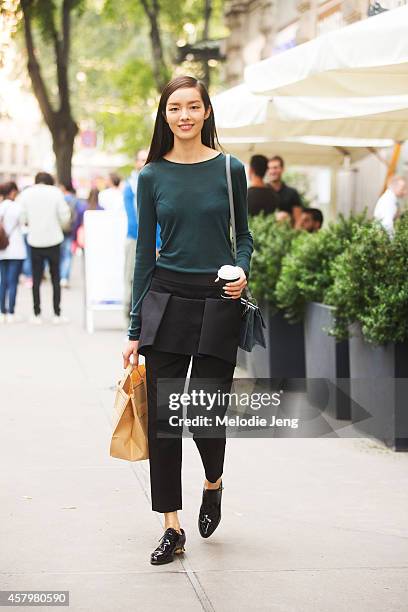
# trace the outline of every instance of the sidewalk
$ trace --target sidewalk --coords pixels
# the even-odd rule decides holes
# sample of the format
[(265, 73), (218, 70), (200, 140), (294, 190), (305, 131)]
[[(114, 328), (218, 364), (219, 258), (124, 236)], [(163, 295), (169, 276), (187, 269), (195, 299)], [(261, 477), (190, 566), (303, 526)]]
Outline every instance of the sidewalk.
[[(202, 610), (221, 612), (268, 611), (291, 612), (405, 612), (408, 608), (408, 454), (397, 454), (368, 439), (227, 439), (222, 521), (214, 536), (204, 541), (196, 529), (204, 472), (193, 440), (183, 439), (183, 508), (180, 521), (187, 534), (186, 554), (170, 564), (158, 568), (149, 564), (149, 556), (162, 533), (161, 514), (151, 512), (148, 461), (131, 463), (109, 458), (114, 383), (122, 374), (121, 352), (125, 334), (120, 313), (98, 315), (95, 335), (85, 333), (80, 260), (75, 261), (72, 289), (63, 290), (63, 312), (72, 322), (64, 326), (17, 324), (0, 326), (0, 466), (0, 590), (70, 590), (70, 610), (122, 612), (173, 610), (191, 612)], [(31, 290), (20, 287), (18, 313), (31, 315)], [(42, 283), (43, 314), (51, 316), (50, 283)]]

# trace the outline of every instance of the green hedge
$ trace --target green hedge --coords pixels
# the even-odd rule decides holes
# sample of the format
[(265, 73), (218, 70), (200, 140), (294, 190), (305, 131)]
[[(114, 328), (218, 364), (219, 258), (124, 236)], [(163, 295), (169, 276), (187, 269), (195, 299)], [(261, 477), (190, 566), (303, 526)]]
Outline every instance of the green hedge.
[(249, 281), (251, 292), (257, 300), (268, 301), (272, 309), (277, 309), (275, 291), (280, 272), (282, 259), (288, 253), (292, 240), (300, 233), (292, 228), (289, 221), (277, 222), (273, 214), (265, 215), (262, 211), (259, 215), (253, 216), (249, 216), (249, 225), (254, 241), (254, 250), (251, 261), (251, 269)]
[(315, 233), (302, 232), (293, 241), (290, 250), (283, 259), (279, 276), (276, 286), (276, 297), (278, 307), (284, 310), (286, 318), (294, 322), (302, 319), (307, 302), (319, 302), (327, 304), (331, 304), (327, 294), (334, 281), (332, 266), (334, 259), (345, 250), (352, 240), (357, 228), (367, 223), (365, 212), (359, 215), (352, 216), (347, 219), (341, 214), (336, 223), (330, 223), (328, 227)]
[(385, 344), (389, 342), (402, 342), (408, 339), (408, 216), (404, 215), (395, 225), (395, 237), (391, 239), (382, 227), (374, 221), (368, 226), (359, 228), (353, 241), (344, 253), (334, 260), (332, 270), (335, 280), (326, 297), (336, 308), (335, 324), (330, 333), (340, 339), (349, 337), (348, 327), (351, 323), (360, 322), (364, 339), (375, 344)]
[(251, 264), (250, 288), (257, 299), (268, 301), (272, 311), (283, 310), (287, 318), (293, 322), (302, 318), (306, 303), (311, 301), (320, 302), (334, 307), (335, 323), (329, 333), (341, 340), (349, 337), (349, 325), (356, 322), (361, 324), (363, 336), (367, 341), (377, 344), (383, 344), (408, 340), (408, 213), (396, 222), (394, 239), (390, 239), (385, 230), (376, 221), (368, 221), (364, 213), (347, 219), (342, 216), (326, 228), (312, 234), (292, 229), (289, 222), (276, 222), (274, 215), (250, 217), (249, 223), (254, 239), (254, 251)]

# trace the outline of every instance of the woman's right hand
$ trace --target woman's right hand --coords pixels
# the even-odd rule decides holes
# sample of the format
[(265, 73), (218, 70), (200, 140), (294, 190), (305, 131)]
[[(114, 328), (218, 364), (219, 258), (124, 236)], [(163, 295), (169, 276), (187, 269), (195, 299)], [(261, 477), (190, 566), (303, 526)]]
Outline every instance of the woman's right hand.
[(133, 366), (137, 368), (139, 361), (139, 357), (138, 350), (139, 340), (134, 341), (129, 340), (124, 349), (122, 353), (123, 359), (123, 366), (125, 370), (130, 363), (130, 356), (133, 355)]

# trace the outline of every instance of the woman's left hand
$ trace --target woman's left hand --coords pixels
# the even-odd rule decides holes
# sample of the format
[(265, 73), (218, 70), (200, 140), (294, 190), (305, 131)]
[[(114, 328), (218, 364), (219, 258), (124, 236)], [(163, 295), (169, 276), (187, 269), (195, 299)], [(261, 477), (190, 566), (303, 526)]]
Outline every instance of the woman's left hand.
[(247, 284), (247, 280), (246, 275), (243, 269), (237, 266), (241, 273), (240, 278), (236, 281), (226, 283), (223, 287), (224, 291), (233, 299), (239, 299), (241, 296), (241, 294)]

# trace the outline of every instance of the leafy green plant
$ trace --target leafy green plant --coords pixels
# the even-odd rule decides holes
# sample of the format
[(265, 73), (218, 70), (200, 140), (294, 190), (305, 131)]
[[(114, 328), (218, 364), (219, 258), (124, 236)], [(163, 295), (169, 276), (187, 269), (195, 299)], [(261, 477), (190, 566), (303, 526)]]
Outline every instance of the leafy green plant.
[(293, 229), (289, 221), (284, 221), (278, 222), (273, 214), (269, 215), (264, 215), (262, 211), (259, 215), (253, 216), (249, 216), (249, 224), (254, 240), (254, 250), (251, 261), (251, 271), (249, 280), (251, 292), (257, 300), (263, 300), (268, 301), (273, 310), (276, 305), (275, 289), (280, 273), (282, 260), (290, 248), (293, 238), (299, 234), (299, 231)]
[(333, 260), (344, 251), (352, 240), (357, 228), (367, 223), (365, 210), (362, 214), (350, 216), (347, 220), (343, 215), (339, 216), (338, 220), (329, 224), (327, 228), (314, 233), (301, 232), (292, 243), (290, 250), (283, 259), (280, 275), (276, 285), (276, 297), (278, 307), (285, 310), (285, 317), (294, 322), (302, 319), (306, 303), (311, 301), (331, 304), (327, 293), (334, 281), (332, 266)]
[(285, 171), (283, 177), (284, 182), (298, 190), (302, 203), (302, 205), (306, 207), (310, 207), (312, 202), (311, 189), (310, 178), (308, 174), (291, 169)]
[(330, 333), (340, 339), (347, 338), (349, 334), (348, 326), (355, 322), (360, 323), (364, 338), (369, 342), (376, 344), (385, 344), (389, 342), (401, 342), (408, 339), (408, 279), (407, 275), (408, 265), (408, 217), (404, 216), (396, 223), (395, 236), (391, 239), (382, 227), (375, 222), (357, 230), (355, 238), (344, 253), (335, 259), (332, 270), (335, 280), (328, 293), (330, 301), (336, 308), (335, 324)]

